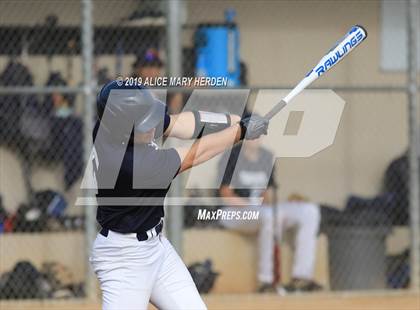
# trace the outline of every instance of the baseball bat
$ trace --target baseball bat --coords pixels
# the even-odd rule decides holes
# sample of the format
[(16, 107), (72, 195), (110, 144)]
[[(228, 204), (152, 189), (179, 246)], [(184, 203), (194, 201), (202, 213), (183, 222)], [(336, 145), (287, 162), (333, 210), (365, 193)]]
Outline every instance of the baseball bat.
[(286, 106), (289, 102), (306, 88), (310, 84), (332, 68), (367, 38), (367, 32), (361, 25), (356, 25), (351, 28), (349, 32), (335, 44), (319, 62), (295, 87), (292, 91), (291, 91), (278, 103), (265, 115), (265, 118), (271, 119), (275, 115)]

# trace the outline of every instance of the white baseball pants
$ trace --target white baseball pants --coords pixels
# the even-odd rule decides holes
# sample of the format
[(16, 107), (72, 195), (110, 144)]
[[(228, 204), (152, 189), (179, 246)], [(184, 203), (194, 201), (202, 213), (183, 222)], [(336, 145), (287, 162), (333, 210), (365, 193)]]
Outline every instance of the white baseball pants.
[(297, 234), (295, 240), (295, 250), (292, 277), (303, 279), (313, 279), (314, 268), (316, 255), (316, 244), (320, 221), (320, 210), (318, 205), (312, 203), (302, 202), (285, 202), (277, 205), (277, 216), (275, 228), (274, 223), (273, 208), (269, 206), (229, 207), (225, 207), (224, 210), (239, 211), (260, 211), (258, 220), (222, 220), (221, 223), (225, 228), (251, 233), (258, 233), (258, 250), (259, 254), (258, 271), (258, 278), (260, 282), (269, 283), (273, 282), (274, 274), (273, 250), (274, 248), (274, 233), (280, 241), (284, 231), (289, 228), (293, 227), (297, 227)]
[(109, 231), (107, 238), (99, 233), (94, 243), (90, 260), (100, 282), (102, 293), (102, 309), (107, 310), (140, 310), (147, 309), (149, 301), (159, 309), (165, 310), (188, 309), (200, 310), (206, 308), (186, 267), (168, 240), (162, 234), (145, 241), (138, 241), (135, 234), (122, 234)]

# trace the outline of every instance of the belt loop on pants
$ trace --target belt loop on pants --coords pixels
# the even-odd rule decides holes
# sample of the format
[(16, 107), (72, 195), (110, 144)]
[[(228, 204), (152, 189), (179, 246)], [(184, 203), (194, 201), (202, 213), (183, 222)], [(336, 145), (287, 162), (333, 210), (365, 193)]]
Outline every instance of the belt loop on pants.
[[(162, 231), (163, 227), (163, 219), (161, 219), (159, 223), (155, 226), (149, 230), (144, 232), (140, 232), (136, 233), (136, 236), (139, 241), (145, 241), (154, 237), (158, 236), (161, 231)], [(106, 228), (102, 228), (99, 233), (105, 237), (109, 236), (108, 235), (110, 230)]]
[(159, 235), (163, 228), (163, 219), (161, 219), (159, 223), (156, 226), (145, 232), (137, 233), (137, 239), (140, 241), (144, 241), (150, 239)]

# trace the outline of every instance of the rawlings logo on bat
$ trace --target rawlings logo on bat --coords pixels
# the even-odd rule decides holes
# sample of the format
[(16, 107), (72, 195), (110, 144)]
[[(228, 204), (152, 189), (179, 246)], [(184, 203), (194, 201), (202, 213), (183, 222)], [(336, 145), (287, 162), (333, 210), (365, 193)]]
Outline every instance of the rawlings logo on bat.
[[(316, 73), (320, 76), (324, 73), (338, 61), (343, 57), (354, 47), (361, 41), (365, 38), (364, 34), (363, 34), (362, 30), (358, 29), (360, 30), (352, 37), (338, 50), (322, 64), (315, 69)], [(350, 34), (355, 31), (353, 29), (348, 33)]]
[[(315, 71), (318, 77), (325, 73), (328, 69), (332, 67), (357, 45), (366, 38), (366, 34), (362, 28), (358, 26), (354, 26), (351, 30), (328, 51), (328, 53), (315, 68), (310, 71), (305, 77), (309, 76)], [(354, 32), (355, 34), (349, 40), (349, 38)]]

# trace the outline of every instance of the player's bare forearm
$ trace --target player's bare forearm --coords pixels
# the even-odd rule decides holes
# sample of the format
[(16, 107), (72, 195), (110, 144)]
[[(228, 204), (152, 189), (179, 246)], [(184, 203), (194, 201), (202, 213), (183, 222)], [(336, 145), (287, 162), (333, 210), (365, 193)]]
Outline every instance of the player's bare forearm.
[(243, 118), (240, 122), (220, 131), (204, 136), (200, 139), (194, 142), (191, 148), (176, 148), (181, 161), (180, 173), (192, 167), (200, 164), (210, 159), (224, 151), (242, 139), (248, 139), (250, 140), (259, 138), (262, 135), (267, 134), (269, 121), (266, 119), (257, 115)]
[(177, 138), (182, 139), (191, 139), (195, 129), (195, 121), (194, 116), (192, 112), (184, 112), (174, 115), (170, 115), (170, 123), (168, 127), (164, 133), (164, 136)]
[[(194, 134), (195, 130), (196, 123), (195, 118), (193, 112), (187, 111), (189, 112), (183, 112), (179, 114), (174, 115), (170, 115), (170, 123), (168, 127), (164, 133), (164, 136), (187, 140), (192, 138)], [(232, 114), (230, 115), (231, 125), (238, 123), (240, 120), (240, 116)]]
[(241, 128), (239, 124), (235, 124), (230, 127), (219, 132), (215, 133), (205, 136), (198, 140), (194, 142), (190, 149), (182, 148), (177, 149), (179, 155), (181, 159), (181, 165), (180, 172), (184, 171), (192, 167), (200, 164), (208, 160), (221, 153), (225, 150), (230, 147), (241, 139)]

